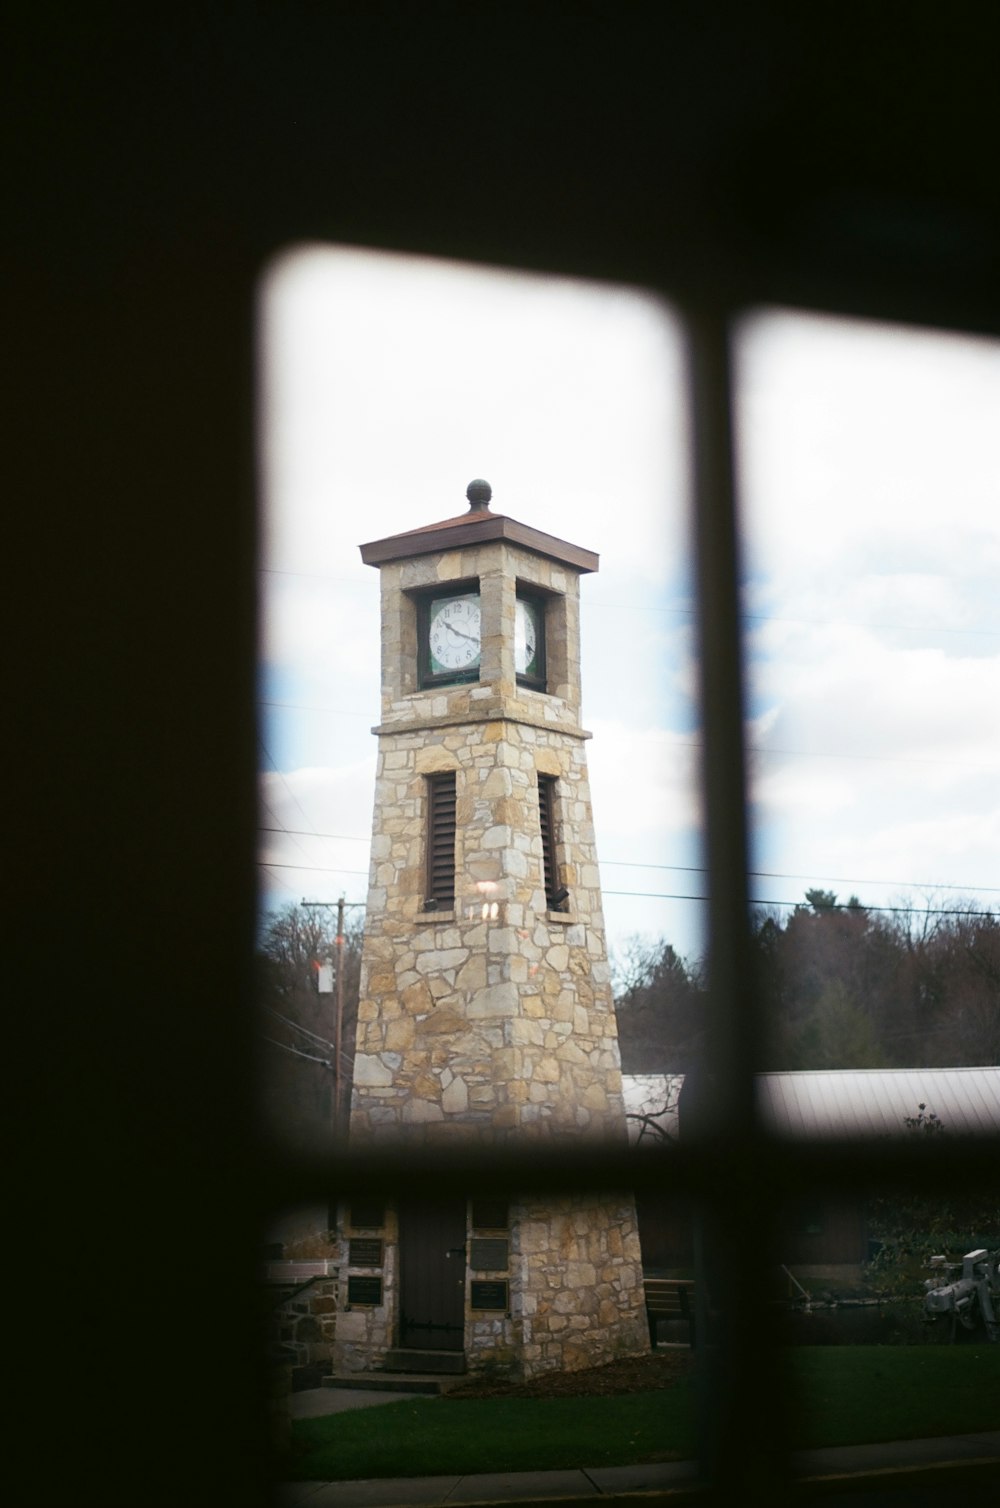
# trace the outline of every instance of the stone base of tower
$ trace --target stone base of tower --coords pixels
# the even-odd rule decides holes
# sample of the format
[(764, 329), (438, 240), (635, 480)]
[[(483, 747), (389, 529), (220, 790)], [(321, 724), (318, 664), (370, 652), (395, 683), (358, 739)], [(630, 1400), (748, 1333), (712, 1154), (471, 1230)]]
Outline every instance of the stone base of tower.
[(519, 1268), (516, 1310), (512, 1318), (517, 1373), (526, 1379), (551, 1370), (576, 1370), (649, 1350), (649, 1334), (645, 1311), (640, 1248), (634, 1203), (630, 1196), (592, 1198), (573, 1196), (520, 1203), (514, 1237)]
[(342, 1209), (339, 1224), (340, 1271), (334, 1362), (335, 1371), (404, 1370), (408, 1355), (413, 1357), (412, 1371), (445, 1370), (522, 1380), (550, 1371), (577, 1370), (649, 1350), (635, 1204), (630, 1195), (546, 1197), (506, 1202), (476, 1200), (406, 1201), (384, 1209), (378, 1229), (352, 1225), (352, 1209)]

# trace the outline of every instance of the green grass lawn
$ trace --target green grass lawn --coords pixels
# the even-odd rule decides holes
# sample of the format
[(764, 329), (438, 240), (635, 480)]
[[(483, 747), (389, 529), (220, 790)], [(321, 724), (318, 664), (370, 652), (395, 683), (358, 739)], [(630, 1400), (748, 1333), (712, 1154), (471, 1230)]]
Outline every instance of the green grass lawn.
[(459, 1399), (417, 1397), (407, 1401), (294, 1423), (294, 1453), (291, 1461), (281, 1463), (285, 1479), (328, 1480), (559, 1468), (568, 1466), (625, 1464), (635, 1461), (671, 1458), (664, 1441), (682, 1441), (681, 1454), (689, 1454), (693, 1437), (692, 1392), (686, 1388), (675, 1393), (658, 1392), (606, 1398), (516, 1399)]
[[(670, 1390), (604, 1397), (536, 1399), (457, 1399), (424, 1397), (294, 1423), (292, 1454), (279, 1463), (279, 1475), (286, 1480), (335, 1480), (618, 1465), (690, 1457), (694, 1452), (694, 1389), (687, 1380)], [(804, 1448), (991, 1430), (1000, 1426), (1000, 1345), (893, 1347), (797, 1347), (791, 1354), (795, 1394), (801, 1409), (793, 1443)]]

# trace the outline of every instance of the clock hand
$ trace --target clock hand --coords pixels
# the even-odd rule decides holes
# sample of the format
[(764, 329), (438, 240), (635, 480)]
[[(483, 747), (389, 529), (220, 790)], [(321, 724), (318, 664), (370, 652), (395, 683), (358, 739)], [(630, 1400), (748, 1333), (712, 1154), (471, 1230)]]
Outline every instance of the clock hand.
[(446, 626), (450, 632), (460, 637), (468, 640), (474, 643), (478, 643), (478, 636), (470, 634), (456, 628), (449, 622)]

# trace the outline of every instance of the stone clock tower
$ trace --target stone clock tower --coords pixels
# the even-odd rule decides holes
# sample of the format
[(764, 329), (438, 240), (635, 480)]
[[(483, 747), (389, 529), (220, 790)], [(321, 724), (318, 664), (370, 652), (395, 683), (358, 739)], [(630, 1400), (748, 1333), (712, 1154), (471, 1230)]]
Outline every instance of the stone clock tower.
[[(382, 611), (382, 710), (350, 1129), (352, 1143), (408, 1146), (625, 1140), (621, 1079), (580, 709), (579, 578), (599, 567), (597, 555), (490, 510), (490, 485), (478, 480), (468, 487), (469, 510), (458, 517), (365, 545), (361, 557), (380, 571)], [(342, 1262), (335, 1362), (338, 1368), (493, 1369), (527, 1377), (545, 1369), (587, 1366), (648, 1347), (635, 1210), (630, 1198), (566, 1198), (503, 1203), (470, 1191), (467, 1201), (351, 1207), (342, 1210)]]

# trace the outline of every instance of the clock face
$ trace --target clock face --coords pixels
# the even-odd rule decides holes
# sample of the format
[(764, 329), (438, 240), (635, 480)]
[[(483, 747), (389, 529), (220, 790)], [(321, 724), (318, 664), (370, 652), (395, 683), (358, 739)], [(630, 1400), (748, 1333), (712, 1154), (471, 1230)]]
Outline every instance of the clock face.
[(481, 631), (480, 602), (478, 594), (470, 593), (459, 596), (437, 599), (430, 604), (428, 634), (429, 666), (432, 675), (473, 671), (479, 665)]
[(541, 627), (540, 623), (541, 609), (536, 602), (519, 597), (516, 604), (515, 625), (515, 670), (518, 675), (535, 675), (540, 668), (539, 661), (539, 652), (541, 641)]

